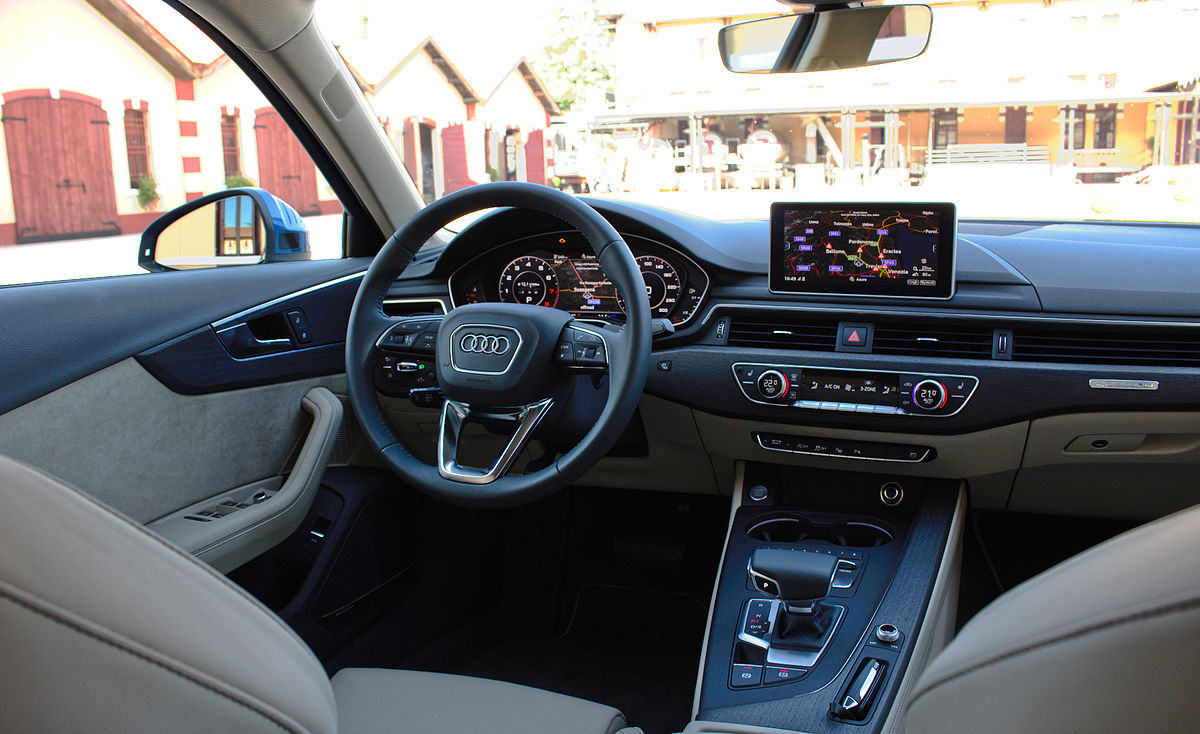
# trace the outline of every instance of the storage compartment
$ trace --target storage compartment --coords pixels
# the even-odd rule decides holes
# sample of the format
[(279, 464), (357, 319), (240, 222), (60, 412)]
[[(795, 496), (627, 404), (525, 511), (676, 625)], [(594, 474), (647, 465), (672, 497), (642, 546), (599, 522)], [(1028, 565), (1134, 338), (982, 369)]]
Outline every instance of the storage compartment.
[(891, 542), (893, 538), (892, 533), (880, 525), (864, 520), (847, 519), (824, 523), (816, 522), (797, 513), (770, 517), (759, 521), (748, 529), (747, 534), (753, 539), (775, 543), (795, 543), (808, 540), (824, 541), (836, 546), (860, 548), (878, 547)]

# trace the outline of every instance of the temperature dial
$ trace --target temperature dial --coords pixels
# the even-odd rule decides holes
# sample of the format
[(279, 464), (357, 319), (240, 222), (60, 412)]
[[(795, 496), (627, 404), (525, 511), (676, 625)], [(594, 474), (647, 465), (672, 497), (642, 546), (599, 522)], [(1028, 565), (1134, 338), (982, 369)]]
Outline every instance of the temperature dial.
[(786, 376), (778, 370), (766, 370), (760, 374), (757, 380), (757, 388), (762, 398), (770, 400), (777, 399), (787, 394), (790, 385)]
[(915, 406), (923, 411), (935, 411), (940, 409), (946, 404), (948, 392), (945, 386), (936, 380), (928, 379), (918, 382), (914, 387), (912, 393), (912, 399)]

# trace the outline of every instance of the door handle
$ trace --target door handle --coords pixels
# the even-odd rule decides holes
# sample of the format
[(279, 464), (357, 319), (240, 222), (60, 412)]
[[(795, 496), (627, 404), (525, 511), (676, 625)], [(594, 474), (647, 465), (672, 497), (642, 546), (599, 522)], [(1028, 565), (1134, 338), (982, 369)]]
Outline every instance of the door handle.
[(219, 338), (231, 355), (236, 359), (248, 358), (292, 350), (293, 346), (291, 339), (286, 338), (278, 339), (260, 339), (253, 334), (245, 322), (216, 332)]

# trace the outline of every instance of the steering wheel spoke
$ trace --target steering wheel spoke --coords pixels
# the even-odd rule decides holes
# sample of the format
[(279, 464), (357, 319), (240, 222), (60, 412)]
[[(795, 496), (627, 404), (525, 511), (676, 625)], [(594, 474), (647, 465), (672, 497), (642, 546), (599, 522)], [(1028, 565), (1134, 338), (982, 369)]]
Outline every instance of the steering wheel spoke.
[[(443, 403), (438, 442), (438, 471), (445, 478), (469, 484), (489, 484), (506, 474), (525, 447), (531, 435), (553, 404), (553, 398), (547, 398), (531, 404), (515, 408), (475, 411), (466, 403), (447, 399)], [(516, 423), (516, 427), (503, 450), (487, 469), (460, 465), (457, 460), (458, 448), (464, 428), (471, 417), (483, 419), (511, 421)]]

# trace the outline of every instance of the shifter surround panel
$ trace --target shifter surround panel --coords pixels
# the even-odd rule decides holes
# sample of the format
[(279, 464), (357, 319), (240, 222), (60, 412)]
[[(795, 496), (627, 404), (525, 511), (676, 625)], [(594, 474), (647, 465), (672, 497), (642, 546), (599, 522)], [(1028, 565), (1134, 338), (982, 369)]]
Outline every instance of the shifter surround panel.
[[(811, 471), (798, 475), (792, 467), (749, 464), (745, 476), (746, 495), (733, 518), (717, 590), (701, 680), (699, 719), (810, 732), (869, 732), (879, 729), (907, 664), (940, 562), (954, 509), (957, 482), (903, 478), (906, 500), (897, 508), (884, 507), (879, 499), (880, 475)], [(829, 596), (822, 603), (838, 608), (836, 626), (817, 654), (801, 657), (774, 654), (766, 642), (783, 604), (754, 586), (747, 569), (751, 556), (757, 548), (781, 548), (834, 555), (838, 560)], [(833, 717), (829, 707), (868, 657), (883, 662), (884, 677), (874, 690), (869, 712), (860, 720)], [(871, 547), (841, 545), (854, 539), (826, 529), (843, 527), (859, 522), (885, 529), (891, 540)], [(794, 538), (764, 540), (749, 533), (765, 521), (782, 517), (801, 518), (797, 526), (811, 530)], [(891, 645), (876, 640), (874, 632), (880, 624), (895, 624), (902, 637)], [(767, 486), (766, 500), (750, 500), (749, 487)]]

